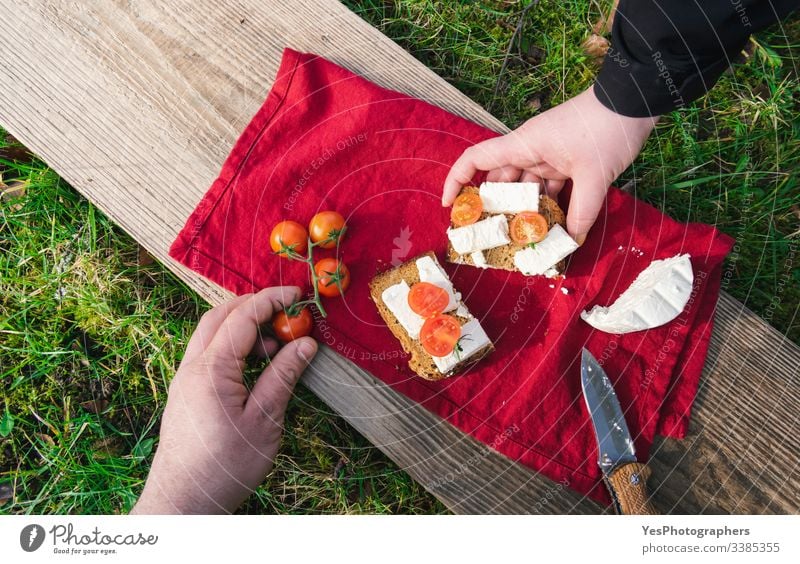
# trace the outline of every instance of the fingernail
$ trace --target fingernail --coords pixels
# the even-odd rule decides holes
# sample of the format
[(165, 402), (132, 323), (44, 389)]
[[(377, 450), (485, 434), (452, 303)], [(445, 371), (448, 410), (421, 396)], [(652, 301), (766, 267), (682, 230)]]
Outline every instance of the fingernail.
[(586, 234), (580, 234), (576, 235), (575, 239), (578, 245), (581, 246), (583, 245), (586, 239)]
[(309, 338), (304, 338), (299, 340), (297, 345), (296, 352), (298, 356), (302, 359), (307, 362), (311, 360), (315, 354), (317, 349), (317, 344), (313, 339)]

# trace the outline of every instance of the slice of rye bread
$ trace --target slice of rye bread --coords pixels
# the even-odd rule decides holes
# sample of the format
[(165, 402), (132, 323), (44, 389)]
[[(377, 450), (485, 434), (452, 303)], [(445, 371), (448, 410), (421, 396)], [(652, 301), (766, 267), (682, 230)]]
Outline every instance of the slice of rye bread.
[[(433, 381), (440, 380), (461, 372), (494, 350), (494, 346), (491, 342), (463, 360), (446, 374), (442, 374), (438, 369), (431, 356), (422, 346), (419, 341), (411, 338), (404, 328), (382, 300), (382, 294), (385, 289), (404, 280), (410, 285), (420, 281), (416, 261), (423, 256), (429, 256), (438, 263), (434, 252), (428, 252), (389, 270), (375, 276), (369, 284), (371, 298), (375, 303), (381, 316), (388, 327), (400, 343), (404, 351), (411, 355), (408, 365), (416, 374), (425, 379)], [(455, 312), (448, 312), (463, 325), (470, 319), (455, 314)]]
[[(514, 263), (514, 254), (525, 247), (512, 241), (508, 244), (482, 251), (488, 267), (519, 272)], [(547, 219), (549, 229), (558, 224), (566, 229), (565, 215), (556, 201), (546, 195), (540, 195), (538, 212)], [(448, 241), (447, 258), (449, 262), (459, 264), (475, 265), (470, 255), (459, 255)], [(479, 188), (474, 186), (464, 186), (460, 193), (479, 193)], [(555, 267), (558, 272), (563, 273), (565, 266), (565, 261), (561, 260)], [(479, 221), (496, 214), (484, 213), (480, 216)], [(515, 214), (504, 214), (510, 222)], [(451, 228), (456, 227), (451, 224)]]

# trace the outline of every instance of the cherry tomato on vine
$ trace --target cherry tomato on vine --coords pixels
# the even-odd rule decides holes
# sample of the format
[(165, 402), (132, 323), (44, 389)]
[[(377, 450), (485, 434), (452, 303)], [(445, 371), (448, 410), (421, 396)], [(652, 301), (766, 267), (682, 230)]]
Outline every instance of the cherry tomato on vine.
[(322, 296), (329, 297), (335, 297), (344, 293), (350, 285), (350, 275), (349, 270), (343, 262), (333, 258), (325, 258), (316, 263), (314, 267), (318, 279), (317, 286), (319, 292)]
[(312, 242), (317, 243), (319, 247), (327, 249), (334, 248), (343, 238), (346, 226), (344, 217), (339, 213), (335, 211), (324, 211), (316, 214), (312, 219), (309, 225), (309, 232)]
[(291, 315), (286, 311), (280, 311), (275, 314), (272, 321), (272, 326), (278, 340), (283, 343), (287, 343), (301, 337), (310, 335), (313, 327), (313, 317), (308, 307), (304, 307), (295, 314)]
[(270, 244), (273, 251), (283, 256), (287, 256), (286, 248), (290, 248), (296, 253), (303, 256), (307, 253), (308, 237), (308, 233), (302, 225), (294, 221), (288, 220), (277, 223), (270, 234)]

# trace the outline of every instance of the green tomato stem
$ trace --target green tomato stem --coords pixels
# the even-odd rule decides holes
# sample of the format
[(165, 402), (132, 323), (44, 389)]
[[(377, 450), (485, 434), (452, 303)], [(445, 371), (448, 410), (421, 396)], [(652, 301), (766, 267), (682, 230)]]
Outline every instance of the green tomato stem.
[[(307, 256), (304, 257), (295, 251), (290, 247), (285, 247), (277, 254), (281, 254), (291, 260), (295, 260), (305, 262), (309, 267), (313, 291), (313, 298), (309, 300), (302, 300), (294, 303), (293, 307), (309, 304), (314, 304), (323, 318), (327, 317), (327, 313), (322, 303), (318, 288), (319, 280), (314, 267), (313, 250), (316, 247), (330, 242), (335, 241), (338, 247), (341, 237), (344, 232), (344, 228), (334, 236), (315, 243), (308, 237)], [(339, 290), (340, 294), (343, 294), (340, 279), (340, 267), (337, 267), (337, 272), (334, 278), (334, 282)]]
[(313, 257), (313, 249), (316, 245), (309, 238), (308, 243), (308, 250), (307, 257), (305, 260), (309, 267), (312, 284), (313, 292), (314, 293), (313, 302), (316, 306), (320, 314), (323, 318), (327, 317), (327, 313), (321, 301), (318, 288), (318, 283), (319, 279), (315, 271)]

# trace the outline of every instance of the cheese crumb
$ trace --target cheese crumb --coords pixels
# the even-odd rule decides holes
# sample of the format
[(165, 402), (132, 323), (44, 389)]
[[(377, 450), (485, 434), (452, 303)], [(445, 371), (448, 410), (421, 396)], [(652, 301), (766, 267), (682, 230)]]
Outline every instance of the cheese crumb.
[(476, 251), (472, 253), (471, 252), (470, 256), (473, 262), (476, 267), (485, 269), (490, 267), (486, 261), (485, 257), (482, 251)]

